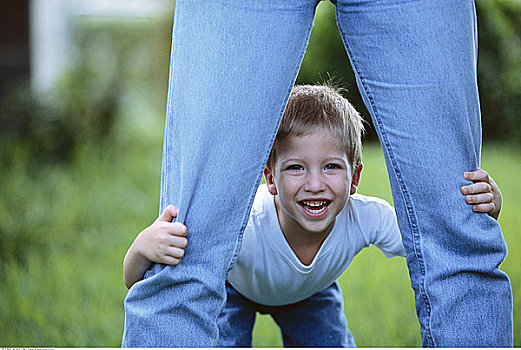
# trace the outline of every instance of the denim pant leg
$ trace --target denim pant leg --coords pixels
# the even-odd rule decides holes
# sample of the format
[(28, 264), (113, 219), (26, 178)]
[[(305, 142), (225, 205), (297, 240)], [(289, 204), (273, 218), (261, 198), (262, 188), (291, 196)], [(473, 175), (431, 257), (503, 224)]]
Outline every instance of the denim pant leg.
[(226, 304), (222, 311), (219, 315), (217, 320), (217, 324), (219, 328), (219, 334), (218, 347), (252, 347), (252, 331), (258, 309), (257, 304), (244, 297), (240, 294), (226, 281)]
[(400, 228), (402, 232), (424, 345), (446, 347), (475, 346), (513, 346), (512, 317), (512, 294), (509, 279), (498, 267), (504, 259), (507, 249), (499, 224), (486, 214), (474, 213), (460, 192), (460, 187), (468, 182), (461, 177), (464, 171), (476, 169), (480, 164), (481, 138), (480, 112), (476, 73), (477, 51), (477, 34), (474, 2), (470, 0), (426, 0), (422, 1), (386, 0), (363, 1), (337, 0), (337, 21), (364, 100), (371, 114), (384, 151)]
[(342, 293), (337, 281), (331, 285), (307, 299), (297, 303), (289, 305), (270, 307), (261, 307), (261, 312), (270, 314), (275, 321), (280, 327), (284, 345), (286, 347), (357, 347), (348, 325), (344, 310)]
[(287, 100), (307, 45), (315, 13), (316, 0), (176, 0), (163, 153), (160, 210), (170, 203), (180, 208), (178, 220), (188, 227), (188, 245), (182, 263), (176, 266), (154, 265), (143, 280), (132, 287), (125, 300), (125, 324), (122, 346), (191, 347), (216, 346), (218, 337), (217, 317), (224, 305), (226, 275), (234, 259), (256, 190)]

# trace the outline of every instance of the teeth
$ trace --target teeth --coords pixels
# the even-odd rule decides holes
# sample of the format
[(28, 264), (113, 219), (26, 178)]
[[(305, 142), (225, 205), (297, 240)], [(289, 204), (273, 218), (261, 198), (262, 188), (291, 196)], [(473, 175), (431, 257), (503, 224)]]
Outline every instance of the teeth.
[(319, 207), (323, 206), (328, 202), (326, 201), (312, 201), (314, 202), (303, 201), (303, 202), (306, 206), (315, 207)]
[(326, 210), (326, 207), (328, 203), (327, 199), (323, 201), (302, 201), (302, 203), (305, 207), (306, 211), (307, 211), (314, 214), (318, 214)]

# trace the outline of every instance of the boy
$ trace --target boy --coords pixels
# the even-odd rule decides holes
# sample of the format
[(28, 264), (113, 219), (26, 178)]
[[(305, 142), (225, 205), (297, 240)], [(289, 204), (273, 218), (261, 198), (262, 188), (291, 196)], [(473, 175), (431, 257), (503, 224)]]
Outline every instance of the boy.
[[(336, 91), (326, 86), (297, 86), (292, 91), (264, 173), (267, 184), (259, 187), (255, 198), (236, 263), (229, 273), (227, 284), (227, 303), (218, 319), (220, 347), (251, 346), (251, 335), (256, 312), (269, 313), (280, 326), (285, 346), (356, 347), (343, 310), (343, 298), (336, 280), (347, 268), (356, 254), (365, 247), (374, 244), (388, 257), (405, 255), (393, 208), (383, 200), (356, 194), (362, 170), (361, 151), (362, 119), (353, 107)], [(176, 207), (168, 206), (155, 223), (140, 233), (126, 255), (124, 263), (124, 280), (129, 288), (144, 275), (153, 261), (173, 265), (180, 262), (187, 244), (187, 229), (183, 224), (169, 222), (178, 215)], [(495, 218), (499, 215), (501, 200), (499, 189), (483, 170), (464, 174), (467, 179), (478, 183), (462, 187), (462, 192), (475, 211), (488, 213)]]

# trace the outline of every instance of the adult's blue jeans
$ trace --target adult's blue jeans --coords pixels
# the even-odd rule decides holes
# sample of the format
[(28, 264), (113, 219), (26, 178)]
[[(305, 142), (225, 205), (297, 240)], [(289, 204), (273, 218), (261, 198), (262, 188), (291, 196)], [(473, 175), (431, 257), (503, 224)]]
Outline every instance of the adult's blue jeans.
[[(459, 192), (463, 171), (476, 169), (480, 164), (481, 140), (480, 112), (476, 78), (477, 40), (475, 5), (472, 0), (337, 0), (336, 7), (338, 25), (362, 95), (378, 132), (385, 156), (400, 227), (407, 254), (407, 260), (424, 345), (446, 347), (473, 346), (509, 346), (513, 344), (511, 286), (508, 278), (499, 268), (507, 249), (498, 223), (487, 215), (474, 213)], [(154, 265), (143, 280), (131, 288), (125, 301), (125, 324), (122, 346), (156, 346), (187, 347), (216, 346), (218, 339), (217, 317), (225, 304), (225, 279), (240, 246), (242, 232), (285, 105), (305, 51), (313, 22), (317, 0), (176, 0), (163, 155), (160, 209), (171, 203), (180, 208), (179, 218), (188, 228), (189, 245), (182, 263), (176, 266)]]
[(284, 347), (356, 347), (356, 343), (349, 329), (343, 307), (344, 302), (341, 290), (336, 282), (302, 301), (289, 305), (269, 306), (256, 303), (246, 298), (236, 291), (230, 284), (226, 282), (227, 297), (226, 304), (223, 310), (219, 315), (217, 322), (219, 329), (218, 347), (252, 347), (252, 332), (257, 312), (270, 315), (280, 328)]

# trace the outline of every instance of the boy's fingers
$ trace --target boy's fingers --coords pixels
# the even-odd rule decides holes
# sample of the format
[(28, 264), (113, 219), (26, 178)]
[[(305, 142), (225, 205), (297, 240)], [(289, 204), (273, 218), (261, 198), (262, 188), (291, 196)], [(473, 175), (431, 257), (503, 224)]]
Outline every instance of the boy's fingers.
[(495, 207), (494, 203), (481, 203), (483, 204), (473, 205), (473, 211), (483, 213), (488, 213), (492, 212), (495, 208)]
[(169, 252), (169, 256), (179, 259), (181, 259), (184, 255), (186, 250), (174, 247), (170, 247)]
[(471, 172), (465, 171), (463, 175), (465, 179), (472, 181), (473, 181), (476, 176), (476, 172), (474, 171), (475, 172)]
[(480, 181), (489, 182), (489, 176), (488, 174), (485, 170), (481, 169), (477, 169), (476, 171), (470, 172), (464, 172), (464, 178), (471, 181)]
[(171, 238), (169, 242), (169, 244), (171, 247), (175, 247), (183, 249), (188, 245), (188, 241), (187, 238), (173, 235), (175, 236), (171, 236)]
[(171, 222), (173, 218), (176, 218), (178, 214), (179, 210), (178, 208), (172, 205), (168, 205), (163, 211), (159, 217), (158, 220), (160, 221), (164, 221)]
[(162, 260), (161, 258), (160, 264), (161, 263), (168, 265), (176, 265), (180, 263), (180, 258), (176, 258), (171, 256), (164, 256)]
[(489, 183), (483, 182), (478, 182), (473, 184), (465, 186), (462, 186), (461, 190), (462, 194), (467, 195), (474, 194), (491, 192), (492, 191), (492, 187)]
[(492, 203), (493, 197), (492, 193), (481, 193), (479, 194), (471, 195), (467, 195), (465, 198), (466, 202), (469, 204)]
[(177, 222), (169, 224), (169, 232), (174, 235), (177, 236), (186, 237), (187, 235), (187, 227), (183, 224), (179, 222)]
[(187, 227), (183, 224), (179, 222), (166, 222), (162, 221), (158, 223), (157, 224), (158, 229), (165, 233), (169, 235), (184, 237), (188, 236), (187, 235)]
[(179, 264), (185, 253), (184, 249), (182, 249), (174, 247), (170, 247), (166, 253), (166, 254), (161, 256), (157, 258), (157, 262), (168, 265), (175, 265)]

